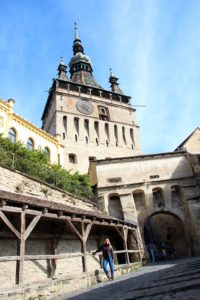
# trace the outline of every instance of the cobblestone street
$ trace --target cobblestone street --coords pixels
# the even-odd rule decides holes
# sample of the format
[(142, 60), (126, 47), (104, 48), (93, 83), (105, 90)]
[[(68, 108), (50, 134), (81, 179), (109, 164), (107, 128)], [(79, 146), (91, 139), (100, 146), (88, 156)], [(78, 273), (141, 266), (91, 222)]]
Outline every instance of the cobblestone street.
[(200, 257), (190, 258), (165, 262), (161, 262), (153, 265), (146, 266), (135, 272), (133, 272), (111, 281), (100, 283), (91, 288), (85, 289), (80, 292), (54, 298), (54, 300), (63, 300), (67, 299), (76, 300), (100, 300), (98, 299), (107, 300), (105, 299), (126, 300), (149, 299), (162, 300), (178, 299), (185, 300), (200, 299)]

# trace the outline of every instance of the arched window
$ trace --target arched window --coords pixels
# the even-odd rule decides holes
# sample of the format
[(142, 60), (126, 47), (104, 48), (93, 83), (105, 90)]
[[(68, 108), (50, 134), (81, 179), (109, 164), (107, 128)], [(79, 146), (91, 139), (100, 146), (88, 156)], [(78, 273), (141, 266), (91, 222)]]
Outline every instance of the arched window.
[(99, 122), (97, 121), (95, 121), (94, 124), (95, 132), (98, 139), (99, 137)]
[(79, 134), (79, 118), (75, 117), (74, 120), (74, 126), (77, 134)]
[(114, 133), (116, 146), (118, 146), (118, 130), (117, 125), (114, 125)]
[(159, 188), (153, 188), (152, 192), (153, 194), (153, 205), (156, 210), (157, 208), (161, 210), (164, 210), (165, 206), (165, 200), (163, 196), (163, 191), (162, 189), (158, 187)]
[(123, 220), (124, 219), (122, 209), (120, 198), (118, 194), (114, 195), (109, 195), (109, 204), (108, 209), (109, 207), (109, 213), (110, 215), (118, 218)]
[(50, 158), (50, 151), (48, 147), (45, 147), (44, 150), (44, 152), (47, 156), (49, 160)]
[(171, 187), (171, 191), (172, 207), (175, 208), (180, 207), (182, 204), (182, 199), (181, 190), (179, 186), (177, 185), (175, 185)]
[(98, 106), (99, 114), (99, 118), (100, 120), (109, 121), (110, 120), (109, 116), (109, 112), (107, 107), (102, 106)]
[(67, 116), (63, 116), (63, 124), (66, 134), (67, 132)]
[(28, 138), (27, 143), (27, 149), (29, 150), (33, 150), (34, 148), (34, 142), (32, 138)]
[(126, 144), (126, 138), (125, 131), (125, 127), (123, 125), (122, 130), (122, 134), (124, 143)]
[(110, 140), (109, 131), (109, 124), (107, 123), (105, 123), (105, 134), (108, 141)]
[(17, 142), (16, 141), (16, 130), (14, 128), (10, 128), (8, 132), (8, 137), (11, 141), (13, 143)]
[(89, 135), (89, 120), (87, 119), (84, 120), (84, 125), (85, 131), (88, 137)]

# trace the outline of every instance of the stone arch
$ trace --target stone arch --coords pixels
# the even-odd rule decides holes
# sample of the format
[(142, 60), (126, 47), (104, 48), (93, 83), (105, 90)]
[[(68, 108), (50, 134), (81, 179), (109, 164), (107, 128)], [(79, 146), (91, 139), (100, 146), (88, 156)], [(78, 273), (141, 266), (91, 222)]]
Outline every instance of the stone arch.
[(108, 197), (108, 210), (110, 215), (118, 218), (123, 220), (124, 219), (122, 209), (120, 198), (119, 194), (115, 193), (116, 194), (110, 194)]
[(161, 209), (165, 207), (165, 201), (164, 196), (163, 189), (159, 187), (156, 187), (152, 189), (153, 199), (153, 208), (156, 209)]
[(178, 215), (168, 211), (158, 211), (160, 212), (155, 212), (148, 217), (145, 221), (144, 226), (144, 241), (146, 245), (151, 244), (149, 243), (154, 243), (157, 249), (159, 259), (163, 258), (162, 257), (162, 246), (165, 245), (167, 249), (168, 259), (184, 257), (189, 254), (189, 246), (187, 242), (185, 231), (184, 224)]

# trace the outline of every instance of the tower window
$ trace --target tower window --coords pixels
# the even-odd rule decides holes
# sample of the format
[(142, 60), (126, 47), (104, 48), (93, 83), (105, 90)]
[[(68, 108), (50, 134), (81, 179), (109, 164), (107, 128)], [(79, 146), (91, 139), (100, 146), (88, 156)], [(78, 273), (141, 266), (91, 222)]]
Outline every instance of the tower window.
[(96, 144), (98, 147), (99, 143), (98, 138), (96, 138)]
[(116, 146), (118, 146), (118, 130), (117, 125), (114, 125), (114, 134), (115, 138)]
[(125, 127), (123, 125), (122, 130), (122, 134), (124, 143), (126, 144), (126, 138), (125, 131)]
[(69, 154), (68, 158), (69, 156), (69, 162), (74, 164), (77, 163), (77, 159), (76, 155), (71, 153), (72, 154)]
[(67, 116), (63, 116), (63, 124), (65, 131), (66, 133), (67, 131)]
[(84, 122), (84, 127), (87, 135), (89, 136), (89, 120), (85, 119)]
[(65, 139), (65, 133), (63, 131), (63, 139)]
[(133, 128), (130, 128), (130, 137), (133, 144), (134, 144), (134, 133)]
[(79, 141), (78, 140), (78, 136), (76, 134), (75, 136), (75, 142)]
[(109, 113), (108, 108), (107, 108), (103, 106), (98, 106), (99, 116), (99, 118), (100, 120), (109, 121), (110, 117), (109, 119)]
[(78, 135), (79, 133), (79, 118), (76, 118), (75, 116), (74, 121), (74, 126), (77, 133)]
[(99, 138), (99, 122), (97, 121), (95, 121), (94, 124), (95, 131), (98, 138)]
[(88, 144), (88, 137), (86, 135), (85, 140), (86, 144)]
[(109, 141), (110, 137), (109, 139), (109, 124), (107, 123), (105, 123), (105, 132), (107, 140)]

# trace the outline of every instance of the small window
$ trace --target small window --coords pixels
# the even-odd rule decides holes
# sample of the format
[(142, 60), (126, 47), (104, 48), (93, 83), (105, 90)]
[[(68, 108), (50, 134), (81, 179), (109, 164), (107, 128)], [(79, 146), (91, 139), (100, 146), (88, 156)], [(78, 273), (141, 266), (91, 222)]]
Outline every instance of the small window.
[(98, 138), (96, 138), (96, 144), (98, 147), (99, 143)]
[(50, 151), (48, 147), (46, 147), (44, 148), (44, 152), (48, 157), (49, 160), (50, 158)]
[(16, 130), (14, 128), (10, 128), (8, 132), (8, 137), (11, 141), (13, 143), (17, 142), (16, 141)]
[(75, 116), (74, 121), (74, 126), (77, 133), (78, 135), (79, 133), (79, 118), (76, 118)]
[(86, 134), (89, 136), (89, 121), (90, 120), (86, 119), (84, 121), (84, 126)]
[(108, 108), (107, 108), (103, 106), (99, 106), (98, 108), (99, 112), (99, 118), (100, 120), (109, 121), (110, 117), (109, 119), (109, 113)]
[(155, 179), (161, 177), (158, 175), (150, 175), (149, 178), (151, 179)]
[(77, 163), (77, 159), (75, 154), (69, 154), (69, 162), (74, 164)]
[(123, 125), (122, 130), (122, 134), (124, 143), (126, 144), (126, 138), (125, 131), (125, 127)]
[(32, 150), (34, 149), (34, 143), (32, 138), (29, 138), (27, 141), (27, 149)]
[(105, 131), (106, 137), (108, 141), (110, 140), (109, 131), (109, 124), (107, 123), (105, 123)]
[(96, 135), (99, 139), (99, 123), (100, 122), (96, 121), (94, 123), (95, 133), (96, 131)]
[(116, 144), (118, 144), (118, 130), (117, 125), (114, 125), (114, 133)]
[(63, 116), (63, 124), (65, 131), (66, 133), (67, 131), (67, 116)]
[(106, 142), (107, 148), (109, 145), (109, 141), (107, 139)]
[(75, 136), (75, 142), (79, 141), (78, 140), (78, 136), (76, 134)]
[(65, 133), (63, 131), (63, 139), (65, 139)]
[(130, 128), (130, 137), (133, 144), (134, 144), (134, 135), (133, 128)]
[(85, 140), (86, 144), (88, 144), (88, 137), (86, 135)]

